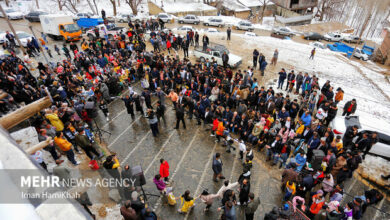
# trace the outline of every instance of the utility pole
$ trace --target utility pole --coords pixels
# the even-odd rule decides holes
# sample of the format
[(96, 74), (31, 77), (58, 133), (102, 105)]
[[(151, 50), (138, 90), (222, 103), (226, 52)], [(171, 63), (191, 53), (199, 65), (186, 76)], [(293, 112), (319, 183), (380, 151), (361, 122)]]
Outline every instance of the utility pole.
[(4, 18), (7, 22), (17, 41), (23, 53), (27, 53), (26, 52), (20, 41), (18, 36), (17, 36), (15, 31), (13, 27), (8, 18), (8, 17), (5, 12), (1, 4), (0, 5), (0, 10), (1, 12), (4, 16)]
[(47, 64), (49, 65), (49, 62), (46, 56), (44, 49), (36, 36), (31, 25), (29, 27), (34, 37), (42, 51), (42, 53), (44, 57)]

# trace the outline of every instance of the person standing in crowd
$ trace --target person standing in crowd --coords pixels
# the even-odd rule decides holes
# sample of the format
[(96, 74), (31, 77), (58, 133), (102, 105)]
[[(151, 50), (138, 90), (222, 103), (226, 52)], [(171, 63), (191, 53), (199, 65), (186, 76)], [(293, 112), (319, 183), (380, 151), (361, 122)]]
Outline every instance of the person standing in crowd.
[(102, 9), (101, 12), (101, 14), (103, 21), (106, 19), (106, 13), (104, 9)]
[(343, 111), (344, 109), (342, 116), (351, 116), (349, 115), (354, 114), (357, 108), (357, 106), (356, 99), (352, 99), (352, 100), (347, 102), (344, 106)]
[(124, 101), (126, 109), (127, 109), (127, 113), (131, 115), (131, 117), (134, 121), (135, 118), (134, 109), (134, 100), (128, 95), (127, 94), (125, 98), (123, 98), (123, 94), (122, 96), (122, 100)]
[[(88, 137), (86, 136), (85, 131), (83, 128), (78, 128), (78, 132), (75, 137), (75, 143), (83, 149), (88, 157), (92, 160), (96, 158), (100, 158), (104, 156), (102, 153), (100, 155), (97, 151), (93, 146)], [(96, 155), (94, 157), (92, 154), (92, 153)]]
[(158, 125), (158, 121), (157, 117), (155, 113), (152, 109), (148, 109), (147, 113), (148, 115), (149, 124), (152, 131), (153, 136), (155, 137), (159, 134)]
[(259, 55), (259, 53), (257, 49), (254, 49), (253, 54), (253, 66), (255, 70), (257, 67), (257, 63)]
[(260, 198), (258, 197), (255, 198), (255, 196), (252, 192), (250, 193), (249, 194), (249, 200), (248, 204), (245, 208), (245, 219), (248, 220), (252, 220), (254, 219), (254, 215), (257, 209), (260, 204)]
[(56, 136), (54, 139), (55, 144), (64, 152), (66, 153), (68, 159), (71, 163), (75, 165), (79, 165), (81, 163), (77, 161), (76, 162), (74, 153), (72, 149), (72, 144), (64, 138), (63, 132), (59, 131), (57, 131)]
[(179, 198), (181, 201), (181, 206), (178, 210), (179, 213), (185, 213), (189, 212), (194, 205), (194, 198), (190, 196), (190, 191), (188, 190), (186, 190), (184, 194)]
[(169, 180), (169, 165), (167, 161), (162, 158), (160, 160), (160, 176), (165, 179), (163, 180), (166, 182), (170, 181)]
[(184, 118), (184, 113), (185, 115), (184, 108), (184, 104), (179, 104), (178, 102), (176, 109), (176, 125), (175, 129), (179, 129), (180, 121), (182, 122), (184, 130), (185, 128), (186, 130), (186, 126)]
[(216, 182), (218, 182), (217, 178), (221, 179), (221, 180), (226, 178), (222, 175), (222, 168), (223, 164), (221, 158), (219, 157), (221, 157), (220, 153), (216, 153), (213, 157), (212, 169), (214, 173), (213, 177), (213, 181)]
[(202, 38), (203, 47), (203, 51), (206, 51), (208, 47), (209, 43), (209, 39), (207, 35), (205, 33)]
[(222, 59), (224, 68), (227, 68), (228, 66), (229, 56), (225, 51), (222, 56)]
[(109, 117), (108, 119), (109, 113), (107, 104), (104, 99), (102, 99), (99, 104), (99, 108), (101, 109), (103, 113), (106, 118), (107, 121), (109, 121)]
[(231, 39), (231, 30), (230, 25), (227, 29), (227, 40), (230, 41)]
[(278, 85), (277, 89), (282, 89), (283, 87), (284, 82), (287, 77), (287, 74), (284, 68), (283, 67), (279, 73), (278, 72), (279, 77), (278, 81)]

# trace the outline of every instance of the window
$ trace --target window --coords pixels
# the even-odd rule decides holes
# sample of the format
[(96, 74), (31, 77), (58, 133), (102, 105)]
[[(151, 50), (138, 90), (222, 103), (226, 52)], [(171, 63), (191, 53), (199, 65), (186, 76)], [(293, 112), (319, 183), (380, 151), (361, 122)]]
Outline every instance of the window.
[(219, 52), (213, 52), (213, 56), (217, 57), (221, 56), (219, 54)]

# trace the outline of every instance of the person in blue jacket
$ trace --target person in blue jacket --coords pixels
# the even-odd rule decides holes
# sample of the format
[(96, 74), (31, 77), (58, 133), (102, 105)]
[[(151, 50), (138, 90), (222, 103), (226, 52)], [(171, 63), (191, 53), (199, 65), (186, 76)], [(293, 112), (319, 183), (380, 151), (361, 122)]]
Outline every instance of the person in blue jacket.
[(302, 85), (302, 95), (306, 94), (305, 93), (305, 91), (309, 91), (310, 93), (311, 89), (310, 79), (306, 79), (306, 80)]
[(310, 126), (311, 120), (311, 115), (309, 111), (307, 109), (303, 115), (302, 113), (301, 119), (303, 122), (305, 127)]
[(287, 77), (287, 74), (284, 68), (282, 68), (282, 70), (277, 74), (279, 74), (278, 87), (276, 88), (280, 89), (278, 88), (282, 89), (283, 87), (284, 82)]

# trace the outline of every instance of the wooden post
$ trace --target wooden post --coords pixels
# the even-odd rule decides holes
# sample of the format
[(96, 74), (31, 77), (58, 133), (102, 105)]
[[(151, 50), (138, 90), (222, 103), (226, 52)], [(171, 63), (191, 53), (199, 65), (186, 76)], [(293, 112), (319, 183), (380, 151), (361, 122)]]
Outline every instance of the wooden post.
[(17, 125), (23, 121), (31, 117), (43, 109), (50, 107), (52, 103), (49, 97), (44, 97), (19, 109), (0, 118), (0, 125), (4, 127), (3, 128), (8, 130), (9, 129)]
[(20, 41), (18, 36), (17, 36), (15, 31), (13, 27), (8, 18), (8, 17), (5, 12), (2, 6), (1, 5), (0, 3), (0, 10), (3, 14), (4, 15), (4, 19), (7, 21), (8, 25), (13, 33), (15, 38), (17, 41), (23, 53), (26, 53), (25, 49), (22, 45)]
[(36, 151), (40, 150), (45, 147), (52, 143), (53, 143), (53, 141), (51, 137), (48, 137), (46, 140), (39, 143), (25, 150), (26, 153), (29, 154), (35, 153)]

